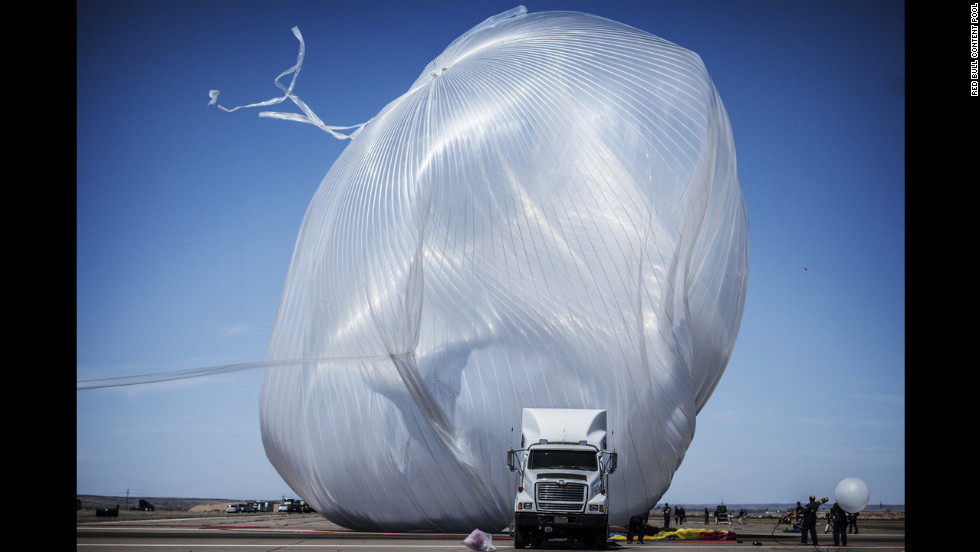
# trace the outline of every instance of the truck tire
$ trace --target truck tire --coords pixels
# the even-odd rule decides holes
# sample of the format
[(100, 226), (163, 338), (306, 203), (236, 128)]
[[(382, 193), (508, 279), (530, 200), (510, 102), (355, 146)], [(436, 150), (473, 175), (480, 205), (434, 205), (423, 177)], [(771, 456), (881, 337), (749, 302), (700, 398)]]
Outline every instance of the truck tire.
[(515, 527), (514, 536), (514, 548), (518, 550), (525, 549), (527, 545), (527, 538), (525, 530), (524, 530), (519, 527)]
[(603, 550), (607, 548), (608, 536), (608, 527), (604, 527), (596, 531), (594, 546), (593, 544), (594, 549)]

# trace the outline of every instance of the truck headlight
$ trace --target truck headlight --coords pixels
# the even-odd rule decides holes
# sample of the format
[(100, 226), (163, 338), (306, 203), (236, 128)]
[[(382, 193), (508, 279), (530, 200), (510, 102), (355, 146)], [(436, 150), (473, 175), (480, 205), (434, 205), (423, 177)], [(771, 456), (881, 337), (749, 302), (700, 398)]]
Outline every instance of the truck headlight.
[(520, 510), (529, 510), (532, 508), (533, 504), (532, 502), (522, 502), (524, 503), (519, 502), (517, 505), (517, 509)]

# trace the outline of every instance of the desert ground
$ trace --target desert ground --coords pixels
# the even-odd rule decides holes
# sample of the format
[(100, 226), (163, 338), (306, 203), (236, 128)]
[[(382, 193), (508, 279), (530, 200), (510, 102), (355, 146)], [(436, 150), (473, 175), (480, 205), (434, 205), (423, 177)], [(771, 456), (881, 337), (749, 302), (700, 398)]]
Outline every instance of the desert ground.
[[(235, 499), (128, 497), (129, 510), (126, 497), (79, 495), (82, 506), (77, 512), (77, 523), (85, 523), (136, 520), (198, 520), (203, 517), (209, 518), (210, 524), (219, 524), (224, 520), (237, 523), (248, 517), (265, 520), (275, 520), (284, 524), (296, 525), (328, 531), (344, 531), (345, 529), (325, 519), (317, 513), (281, 513), (277, 512), (229, 513), (225, 511), (229, 504), (247, 502), (247, 500)], [(771, 508), (769, 515), (760, 509), (755, 511), (748, 505), (744, 506), (749, 513), (741, 522), (734, 520), (729, 524), (718, 524), (712, 517), (705, 526), (703, 514), (704, 505), (686, 507), (690, 513), (702, 512), (700, 516), (688, 514), (686, 522), (681, 523), (678, 527), (709, 530), (783, 535), (790, 532), (788, 524), (780, 524), (780, 515)], [(881, 533), (905, 533), (905, 511), (863, 511), (858, 518), (859, 531)], [(118, 503), (119, 517), (96, 517), (96, 508), (115, 508)], [(659, 529), (663, 519), (658, 512), (651, 511), (649, 522), (653, 529)], [(141, 498), (154, 505), (154, 511), (134, 510)], [(822, 534), (825, 524), (822, 507), (817, 531)], [(624, 527), (611, 526), (610, 533), (627, 532)], [(736, 512), (743, 506), (733, 505), (729, 507)], [(670, 528), (676, 528), (672, 518)], [(506, 528), (501, 528), (500, 533), (506, 533)]]

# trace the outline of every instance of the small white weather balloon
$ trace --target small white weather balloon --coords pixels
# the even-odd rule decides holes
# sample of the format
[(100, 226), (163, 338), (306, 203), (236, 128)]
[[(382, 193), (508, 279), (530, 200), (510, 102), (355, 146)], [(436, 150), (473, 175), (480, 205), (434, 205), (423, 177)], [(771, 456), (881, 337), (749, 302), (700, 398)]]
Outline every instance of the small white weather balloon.
[(869, 491), (867, 486), (862, 480), (855, 477), (847, 477), (839, 482), (835, 490), (835, 498), (839, 505), (846, 511), (850, 513), (856, 513), (862, 511), (867, 505), (869, 498)]

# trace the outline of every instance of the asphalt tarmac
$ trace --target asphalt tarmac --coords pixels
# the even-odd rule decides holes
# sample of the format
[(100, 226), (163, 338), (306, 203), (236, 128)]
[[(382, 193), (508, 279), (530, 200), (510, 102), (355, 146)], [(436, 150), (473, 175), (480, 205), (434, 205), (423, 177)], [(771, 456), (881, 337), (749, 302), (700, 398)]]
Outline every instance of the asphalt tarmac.
[[(371, 552), (470, 551), (463, 543), (466, 534), (425, 533), (368, 533), (345, 530), (314, 514), (298, 516), (248, 516), (220, 518), (210, 517), (178, 519), (79, 522), (76, 526), (76, 550), (90, 552), (154, 551), (177, 552), (283, 551), (290, 552)], [(731, 529), (738, 537), (733, 541), (650, 541), (628, 543), (624, 540), (608, 540), (607, 550), (707, 551), (718, 552), (752, 549), (775, 551), (794, 550), (900, 551), (905, 549), (905, 534), (892, 532), (851, 534), (846, 547), (835, 547), (830, 534), (819, 534), (820, 546), (800, 545), (800, 533), (782, 532), (769, 533), (752, 527), (741, 533), (737, 526)], [(582, 546), (561, 541), (548, 541), (541, 547), (527, 550), (585, 550)], [(492, 534), (492, 544), (496, 550), (513, 550), (513, 540), (505, 533)]]

